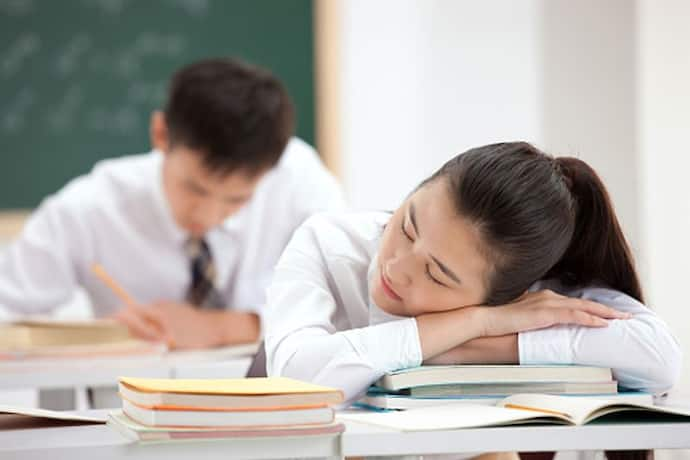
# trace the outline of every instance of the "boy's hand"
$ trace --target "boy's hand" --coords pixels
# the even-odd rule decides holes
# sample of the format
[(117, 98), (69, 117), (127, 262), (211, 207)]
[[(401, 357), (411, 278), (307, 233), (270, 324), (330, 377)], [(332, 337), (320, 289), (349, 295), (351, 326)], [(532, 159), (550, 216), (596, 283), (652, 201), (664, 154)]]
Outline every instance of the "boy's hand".
[(126, 324), (132, 335), (145, 340), (164, 342), (172, 349), (195, 349), (254, 342), (260, 338), (260, 321), (258, 316), (251, 312), (226, 310), (204, 310), (188, 304), (168, 301), (159, 301), (148, 305), (134, 305), (124, 307), (112, 317)]
[(154, 342), (166, 342), (163, 326), (145, 314), (144, 310), (148, 307), (131, 304), (124, 306), (113, 315), (112, 318), (124, 324), (128, 329), (132, 336), (141, 339)]
[(221, 328), (224, 323), (216, 321), (212, 312), (202, 310), (189, 304), (166, 301), (159, 301), (142, 308), (143, 315), (151, 322), (160, 326), (163, 333), (164, 340), (170, 348), (189, 349), (207, 348), (220, 345), (222, 341), (223, 332)]

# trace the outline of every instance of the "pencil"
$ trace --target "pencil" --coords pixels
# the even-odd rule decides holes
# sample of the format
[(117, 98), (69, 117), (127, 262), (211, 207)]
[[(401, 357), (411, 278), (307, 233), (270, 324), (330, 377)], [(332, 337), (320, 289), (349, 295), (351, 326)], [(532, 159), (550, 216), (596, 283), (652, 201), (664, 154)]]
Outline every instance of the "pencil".
[[(91, 268), (94, 274), (107, 286), (112, 290), (114, 294), (124, 302), (128, 307), (137, 308), (137, 303), (131, 295), (114, 280), (100, 264), (94, 263)], [(148, 317), (144, 317), (143, 320), (160, 331), (161, 329), (160, 325), (153, 321)], [(167, 346), (174, 349), (175, 343), (173, 339), (167, 339)]]
[(131, 306), (136, 306), (137, 304), (133, 298), (133, 297), (128, 294), (126, 290), (119, 285), (106, 271), (100, 264), (94, 263), (92, 266), (92, 270), (95, 275), (107, 286), (112, 290), (115, 295), (123, 301), (126, 305)]

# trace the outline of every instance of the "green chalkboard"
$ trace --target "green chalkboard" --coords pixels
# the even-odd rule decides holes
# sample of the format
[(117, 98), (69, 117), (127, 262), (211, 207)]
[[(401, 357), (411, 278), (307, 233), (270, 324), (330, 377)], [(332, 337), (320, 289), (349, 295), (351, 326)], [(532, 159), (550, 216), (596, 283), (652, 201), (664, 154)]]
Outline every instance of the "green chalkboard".
[(312, 2), (308, 0), (0, 0), (0, 172), (0, 208), (23, 208), (36, 206), (44, 196), (57, 190), (71, 178), (88, 171), (98, 159), (147, 151), (149, 147), (148, 124), (151, 111), (162, 106), (169, 77), (177, 68), (203, 57), (235, 56), (271, 69), (286, 85), (296, 104), (298, 120), (297, 134), (312, 144), (314, 116)]

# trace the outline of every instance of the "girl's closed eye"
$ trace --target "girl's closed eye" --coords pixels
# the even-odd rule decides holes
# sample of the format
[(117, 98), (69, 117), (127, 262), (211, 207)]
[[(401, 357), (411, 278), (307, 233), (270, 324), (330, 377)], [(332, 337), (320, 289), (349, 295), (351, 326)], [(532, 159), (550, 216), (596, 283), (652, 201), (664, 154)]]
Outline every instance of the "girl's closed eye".
[[(448, 286), (442, 282), (432, 275), (430, 270), (430, 266), (427, 262), (425, 265), (425, 274), (428, 279), (434, 283), (444, 287)], [(400, 228), (402, 233), (410, 242), (414, 242), (414, 238), (409, 234), (405, 227), (406, 219), (403, 217)]]
[(405, 226), (405, 220), (404, 217), (401, 221), (401, 231), (406, 238), (411, 242), (415, 241), (414, 240), (412, 236), (406, 231)]
[(432, 275), (429, 266), (429, 264), (425, 264), (425, 272), (427, 277), (433, 282), (441, 286), (447, 287), (447, 285), (443, 283), (436, 278)]

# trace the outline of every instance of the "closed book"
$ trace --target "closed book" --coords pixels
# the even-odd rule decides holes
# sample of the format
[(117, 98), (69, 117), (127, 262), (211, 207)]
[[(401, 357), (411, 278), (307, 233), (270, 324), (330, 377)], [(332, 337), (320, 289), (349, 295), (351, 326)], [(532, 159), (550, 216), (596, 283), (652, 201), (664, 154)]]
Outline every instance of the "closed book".
[(253, 394), (244, 394), (232, 393), (232, 389), (226, 385), (228, 393), (218, 393), (214, 394), (152, 391), (142, 391), (120, 381), (119, 386), (119, 392), (122, 398), (139, 406), (155, 409), (240, 410), (292, 408), (312, 408), (338, 404), (342, 402), (343, 396), (339, 390), (312, 392), (278, 393), (268, 394), (257, 393)]
[(344, 431), (344, 424), (334, 422), (321, 425), (298, 425), (282, 427), (226, 428), (211, 428), (205, 427), (199, 428), (187, 427), (183, 428), (153, 427), (143, 425), (131, 419), (119, 410), (109, 413), (107, 424), (127, 438), (144, 443), (192, 440), (216, 439), (255, 438), (314, 437), (335, 437)]
[[(460, 404), (481, 405), (495, 405), (506, 396), (483, 396), (479, 395), (465, 396), (451, 396), (431, 398), (429, 397), (415, 397), (403, 395), (377, 393), (379, 394), (369, 394), (358, 401), (357, 405), (370, 409), (381, 410), (406, 410), (418, 408), (442, 405)], [(603, 394), (575, 395), (566, 395), (573, 398), (584, 397), (606, 398), (608, 400), (614, 400), (625, 403), (653, 404), (653, 397), (650, 393), (632, 391), (618, 393), (614, 395)]]
[(352, 413), (339, 414), (338, 418), (342, 421), (351, 421), (385, 427), (403, 431), (424, 431), (529, 424), (583, 425), (595, 421), (604, 423), (608, 420), (614, 422), (647, 422), (651, 420), (690, 422), (690, 409), (649, 404), (620, 402), (614, 398), (610, 399), (587, 397), (576, 397), (536, 394), (517, 394), (503, 399), (493, 406), (466, 404), (453, 404), (427, 407), (403, 411), (369, 412), (363, 411)]
[(424, 385), (402, 390), (405, 394), (417, 397), (458, 396), (481, 395), (487, 395), (506, 396), (517, 393), (577, 394), (615, 394), (617, 390), (617, 382), (613, 380), (599, 382), (531, 382), (465, 383), (442, 385)]
[(431, 385), (442, 385), (464, 383), (492, 383), (545, 382), (599, 382), (612, 380), (612, 375), (609, 368), (563, 365), (431, 365), (399, 370), (385, 375), (375, 384), (387, 390), (393, 391), (420, 386)]
[(184, 410), (150, 409), (138, 406), (123, 399), (121, 408), (127, 416), (138, 423), (148, 426), (171, 427), (245, 427), (325, 424), (332, 423), (334, 416), (334, 410), (329, 407), (298, 409), (264, 410), (231, 410), (227, 411), (219, 410)]
[(102, 319), (90, 320), (81, 320), (33, 319), (4, 324), (0, 326), (0, 350), (30, 350), (38, 348), (71, 346), (76, 345), (111, 344), (132, 340), (127, 327), (120, 323), (113, 320)]

